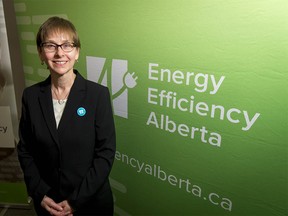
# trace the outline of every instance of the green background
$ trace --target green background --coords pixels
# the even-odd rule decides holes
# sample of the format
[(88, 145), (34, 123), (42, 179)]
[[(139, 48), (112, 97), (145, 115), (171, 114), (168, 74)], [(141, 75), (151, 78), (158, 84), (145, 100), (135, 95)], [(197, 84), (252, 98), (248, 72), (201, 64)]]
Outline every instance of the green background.
[[(17, 18), (21, 17), (32, 18), (39, 15), (65, 15), (76, 25), (82, 44), (81, 55), (76, 67), (86, 77), (86, 56), (128, 60), (128, 70), (135, 73), (138, 78), (136, 87), (128, 90), (128, 119), (115, 116), (117, 135), (117, 151), (147, 164), (160, 166), (163, 171), (180, 179), (187, 179), (202, 188), (202, 196), (198, 198), (185, 190), (144, 172), (137, 173), (137, 169), (116, 159), (111, 176), (115, 201), (115, 215), (273, 215), (288, 215), (288, 193), (287, 124), (288, 108), (287, 96), (288, 12), (288, 2), (284, 0), (146, 0), (139, 1), (131, 0), (42, 0), (14, 0)], [(248, 111), (252, 117), (256, 112), (261, 114), (249, 131), (242, 131), (240, 124), (233, 124), (225, 120), (214, 119), (154, 105), (147, 103), (148, 87), (177, 92), (178, 96), (189, 98), (192, 94), (196, 101), (222, 105), (226, 108), (235, 108)], [(218, 79), (225, 75), (225, 80), (216, 94), (212, 95), (207, 92), (201, 93), (194, 91), (194, 87), (150, 80), (148, 78), (148, 63), (158, 63), (160, 68), (189, 72), (212, 74)], [(176, 122), (200, 128), (204, 125), (208, 130), (222, 134), (221, 148), (202, 143), (200, 138), (191, 139), (146, 125), (150, 111), (167, 115)], [(33, 68), (33, 72), (25, 72), (26, 86), (41, 80), (48, 74), (40, 74), (36, 71), (41, 67), (37, 54), (27, 52), (27, 45), (35, 45), (34, 40), (28, 41), (21, 37), (22, 32), (37, 32), (40, 23), (32, 22), (28, 24), (18, 24), (20, 42), (24, 67)], [(220, 207), (221, 198), (229, 198), (233, 203), (231, 212)], [(216, 193), (220, 197), (214, 200), (220, 203), (215, 205), (208, 200), (208, 193)], [(121, 185), (126, 189), (121, 192), (117, 186)]]

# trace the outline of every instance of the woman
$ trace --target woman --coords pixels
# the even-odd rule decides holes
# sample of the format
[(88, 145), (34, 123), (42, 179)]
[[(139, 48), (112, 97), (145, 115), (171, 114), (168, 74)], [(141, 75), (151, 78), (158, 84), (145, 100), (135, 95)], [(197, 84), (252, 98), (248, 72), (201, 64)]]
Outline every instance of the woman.
[(18, 157), (23, 171), (28, 194), (32, 197), (37, 215), (70, 215), (113, 215), (113, 199), (108, 177), (112, 167), (115, 153), (115, 131), (110, 96), (107, 88), (83, 78), (78, 71), (73, 68), (78, 59), (80, 48), (80, 41), (74, 25), (70, 21), (57, 17), (51, 17), (41, 25), (37, 35), (37, 46), (40, 59), (43, 65), (45, 63), (50, 72), (50, 76), (46, 80), (24, 89), (22, 101), (22, 112), (19, 129)]

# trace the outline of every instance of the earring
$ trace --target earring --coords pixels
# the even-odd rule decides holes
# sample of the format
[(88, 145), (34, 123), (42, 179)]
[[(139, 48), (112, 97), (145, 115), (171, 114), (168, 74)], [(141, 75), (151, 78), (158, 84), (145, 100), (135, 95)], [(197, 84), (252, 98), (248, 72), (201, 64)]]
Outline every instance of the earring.
[(78, 59), (76, 59), (75, 60), (78, 64)]

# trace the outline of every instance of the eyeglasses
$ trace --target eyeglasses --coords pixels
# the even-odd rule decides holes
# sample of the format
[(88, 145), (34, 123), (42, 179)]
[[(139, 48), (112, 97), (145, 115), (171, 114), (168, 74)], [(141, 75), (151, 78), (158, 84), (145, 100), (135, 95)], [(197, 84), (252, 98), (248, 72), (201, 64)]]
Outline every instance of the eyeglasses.
[(49, 53), (50, 52), (54, 52), (58, 50), (58, 47), (62, 47), (60, 48), (65, 52), (70, 52), (76, 47), (74, 43), (69, 43), (67, 42), (59, 45), (54, 43), (49, 42), (45, 42), (41, 44), (41, 48), (42, 46), (44, 51)]

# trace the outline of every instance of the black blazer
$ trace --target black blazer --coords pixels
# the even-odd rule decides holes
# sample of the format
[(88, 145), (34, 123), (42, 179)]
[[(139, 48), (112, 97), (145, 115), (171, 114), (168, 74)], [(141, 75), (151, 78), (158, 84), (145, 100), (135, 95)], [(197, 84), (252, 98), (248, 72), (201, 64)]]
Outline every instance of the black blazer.
[[(28, 193), (36, 203), (41, 201), (44, 195), (50, 195), (56, 202), (67, 199), (73, 208), (79, 209), (84, 204), (90, 203), (96, 205), (90, 200), (97, 200), (98, 195), (102, 194), (106, 191), (111, 191), (109, 183), (108, 176), (111, 170), (114, 158), (116, 145), (115, 130), (109, 92), (108, 88), (83, 78), (75, 69), (76, 78), (72, 87), (61, 119), (57, 130), (53, 108), (51, 90), (51, 78), (50, 76), (44, 81), (29, 87), (24, 90), (22, 100), (22, 112), (19, 129), (19, 136), (20, 140), (17, 147), (19, 160), (23, 171)], [(82, 116), (77, 113), (78, 108), (84, 108), (86, 113)]]

